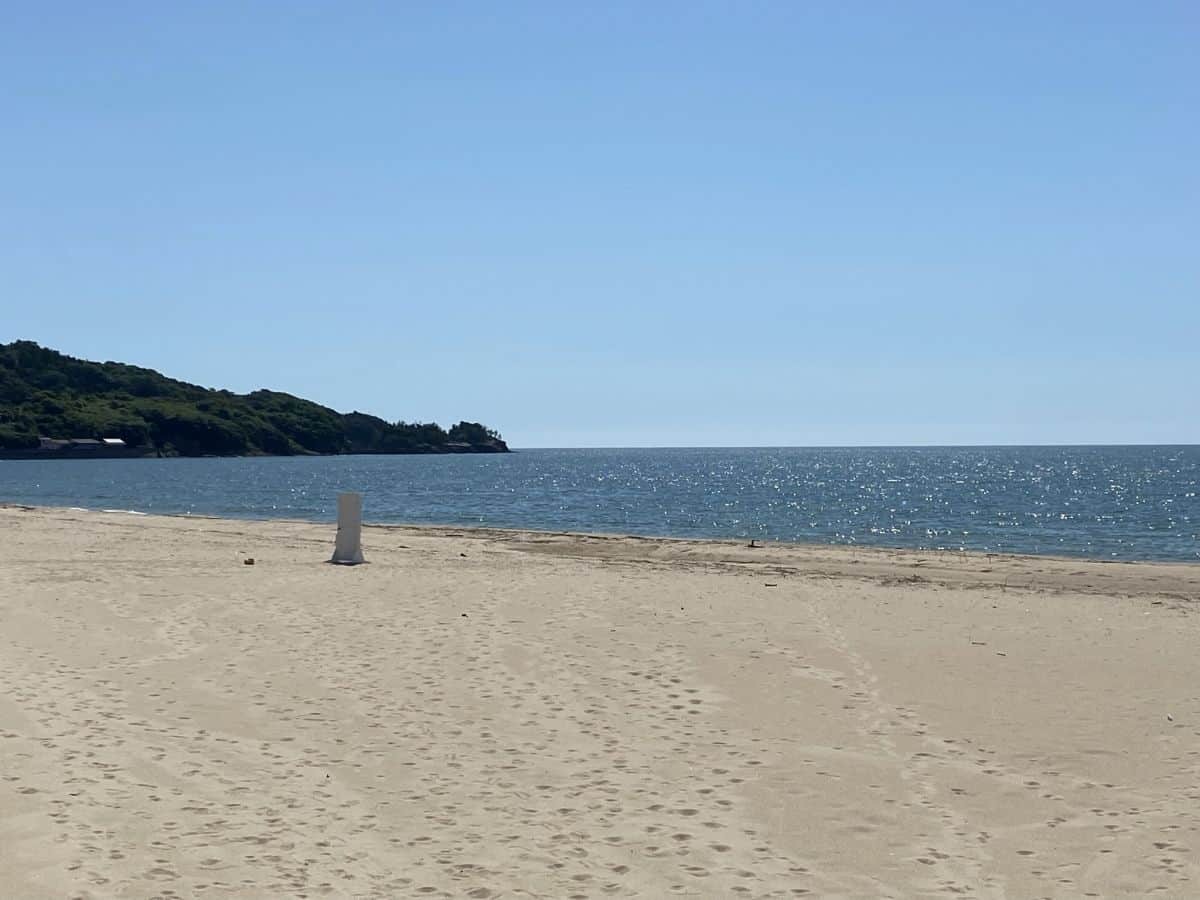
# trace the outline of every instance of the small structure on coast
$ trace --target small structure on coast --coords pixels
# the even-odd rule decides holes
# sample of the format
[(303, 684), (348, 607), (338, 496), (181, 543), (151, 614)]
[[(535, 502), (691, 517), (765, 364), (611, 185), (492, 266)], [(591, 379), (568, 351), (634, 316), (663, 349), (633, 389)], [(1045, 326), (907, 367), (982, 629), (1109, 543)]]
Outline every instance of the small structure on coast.
[(92, 458), (119, 458), (146, 455), (148, 447), (131, 447), (123, 439), (114, 437), (100, 438), (57, 438), (40, 436), (36, 447), (8, 449), (0, 449), (0, 458), (9, 459), (69, 459)]
[(338, 495), (338, 527), (335, 543), (335, 547), (331, 563), (343, 565), (356, 565), (364, 562), (361, 543), (362, 508), (363, 502), (361, 493), (345, 492)]

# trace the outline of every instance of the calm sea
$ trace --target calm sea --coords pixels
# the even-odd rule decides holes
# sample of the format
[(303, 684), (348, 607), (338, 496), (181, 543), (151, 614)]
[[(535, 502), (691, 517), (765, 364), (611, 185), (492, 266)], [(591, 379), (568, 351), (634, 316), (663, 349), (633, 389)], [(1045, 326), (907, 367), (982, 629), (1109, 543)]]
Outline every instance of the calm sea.
[(1068, 555), (1113, 559), (1200, 561), (1200, 446), (1100, 447), (530, 450), (501, 455), (58, 461), (0, 461), (0, 502), (258, 518), (332, 519), (339, 490), (363, 491), (369, 522), (454, 524), (709, 538), (733, 538)]

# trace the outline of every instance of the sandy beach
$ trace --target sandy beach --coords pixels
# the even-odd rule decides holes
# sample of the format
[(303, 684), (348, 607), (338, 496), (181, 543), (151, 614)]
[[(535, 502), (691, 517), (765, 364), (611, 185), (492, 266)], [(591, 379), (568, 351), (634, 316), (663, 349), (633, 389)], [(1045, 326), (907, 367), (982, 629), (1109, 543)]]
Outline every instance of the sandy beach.
[(11, 898), (290, 897), (1081, 897), (1200, 896), (1200, 566), (725, 543), (454, 529), (367, 527), (364, 567), (329, 566), (333, 525), (200, 519), (9, 507), (0, 509), (0, 895)]

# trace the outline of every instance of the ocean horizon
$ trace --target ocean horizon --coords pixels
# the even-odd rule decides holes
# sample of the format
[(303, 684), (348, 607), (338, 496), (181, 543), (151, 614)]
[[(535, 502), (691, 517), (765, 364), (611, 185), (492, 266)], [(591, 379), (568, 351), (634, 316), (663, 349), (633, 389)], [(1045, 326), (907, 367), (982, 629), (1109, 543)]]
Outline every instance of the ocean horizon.
[(332, 520), (339, 491), (362, 491), (368, 523), (471, 526), (691, 538), (707, 538), (1071, 556), (1094, 559), (1200, 561), (1200, 445), (1044, 445), (1040, 446), (736, 448), (524, 448), (510, 454), (482, 455), (352, 456), (0, 461), (0, 502), (258, 519)]

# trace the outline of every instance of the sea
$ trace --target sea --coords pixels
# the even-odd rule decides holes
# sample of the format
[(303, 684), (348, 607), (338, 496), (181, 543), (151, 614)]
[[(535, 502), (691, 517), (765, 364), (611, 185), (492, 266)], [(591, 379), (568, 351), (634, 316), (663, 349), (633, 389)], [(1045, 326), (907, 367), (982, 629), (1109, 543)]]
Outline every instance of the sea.
[(367, 522), (480, 526), (543, 530), (1058, 555), (1111, 560), (1200, 561), (1200, 446), (1130, 446), (849, 448), (532, 449), (494, 455), (457, 455), (0, 461), (0, 502), (255, 519), (279, 518), (333, 521), (339, 491), (361, 491)]

